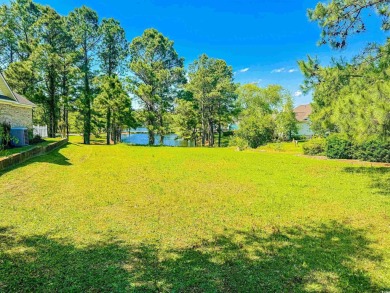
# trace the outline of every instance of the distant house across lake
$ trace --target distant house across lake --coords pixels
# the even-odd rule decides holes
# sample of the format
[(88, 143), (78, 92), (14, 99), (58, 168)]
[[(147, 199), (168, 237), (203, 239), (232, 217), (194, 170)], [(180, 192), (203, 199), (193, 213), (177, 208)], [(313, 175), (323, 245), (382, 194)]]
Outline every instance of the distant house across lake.
[(311, 137), (314, 135), (314, 134), (310, 127), (311, 126), (310, 117), (309, 117), (312, 112), (312, 108), (310, 104), (305, 104), (307, 105), (301, 105), (295, 108), (294, 111), (296, 118), (298, 122), (298, 135), (302, 136)]

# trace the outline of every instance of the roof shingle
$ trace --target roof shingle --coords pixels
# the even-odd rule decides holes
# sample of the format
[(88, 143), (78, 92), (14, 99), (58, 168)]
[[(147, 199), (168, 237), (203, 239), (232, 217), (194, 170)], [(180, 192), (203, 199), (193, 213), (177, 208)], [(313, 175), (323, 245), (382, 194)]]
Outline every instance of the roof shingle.
[(295, 108), (294, 111), (296, 118), (299, 122), (303, 122), (308, 120), (310, 115), (312, 112), (312, 108), (310, 104), (305, 104), (307, 105), (301, 105)]

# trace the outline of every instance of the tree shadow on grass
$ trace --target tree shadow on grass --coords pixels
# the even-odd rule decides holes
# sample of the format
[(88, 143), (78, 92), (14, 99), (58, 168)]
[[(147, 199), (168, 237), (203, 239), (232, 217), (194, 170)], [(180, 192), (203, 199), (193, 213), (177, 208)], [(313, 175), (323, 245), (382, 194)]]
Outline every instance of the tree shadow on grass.
[(343, 171), (354, 174), (364, 174), (370, 178), (372, 182), (370, 188), (375, 189), (376, 193), (381, 195), (390, 196), (390, 167), (346, 167)]
[(356, 263), (380, 264), (381, 258), (370, 250), (364, 231), (351, 229), (337, 223), (325, 225), (279, 229), (270, 234), (251, 232), (229, 231), (211, 241), (201, 241), (191, 247), (179, 249), (163, 249), (157, 244), (128, 245), (114, 240), (80, 248), (64, 241), (52, 239), (46, 236), (21, 237), (13, 233), (12, 229), (0, 229), (0, 291), (46, 291), (121, 292), (125, 291), (152, 292), (288, 292), (319, 291), (323, 292), (340, 291), (356, 292), (377, 291), (382, 289), (373, 284), (366, 271), (356, 269)]
[(28, 237), (22, 237), (15, 234), (10, 229), (2, 228), (0, 232), (0, 291), (13, 292), (82, 292), (120, 291), (128, 287), (127, 271), (121, 266), (128, 256), (127, 251), (115, 242), (90, 246), (82, 248), (77, 248), (72, 244), (65, 241), (55, 240), (43, 235)]
[(64, 166), (68, 166), (72, 165), (69, 161), (69, 159), (59, 152), (63, 149), (68, 147), (67, 145), (60, 148), (58, 148), (46, 154), (40, 155), (27, 160), (22, 163), (17, 164), (4, 170), (0, 171), (0, 176), (6, 173), (17, 169), (34, 163), (47, 163)]

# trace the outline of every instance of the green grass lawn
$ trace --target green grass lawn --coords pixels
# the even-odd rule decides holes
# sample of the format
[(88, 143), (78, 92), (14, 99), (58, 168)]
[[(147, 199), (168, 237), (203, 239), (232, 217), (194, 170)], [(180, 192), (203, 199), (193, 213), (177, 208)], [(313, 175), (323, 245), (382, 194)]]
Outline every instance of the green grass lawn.
[(278, 143), (269, 143), (266, 145), (259, 147), (259, 150), (269, 152), (280, 152), (292, 154), (303, 154), (303, 150), (302, 146), (303, 146), (305, 142), (300, 142), (296, 144), (295, 144), (291, 142), (280, 142)]
[(390, 289), (390, 168), (302, 157), (286, 152), (249, 151), (239, 152), (231, 149), (111, 146), (97, 145), (87, 146), (77, 143), (81, 139), (73, 138), (67, 146), (48, 155), (41, 156), (0, 174), (0, 291), (111, 292), (135, 291), (214, 292), (379, 292)]

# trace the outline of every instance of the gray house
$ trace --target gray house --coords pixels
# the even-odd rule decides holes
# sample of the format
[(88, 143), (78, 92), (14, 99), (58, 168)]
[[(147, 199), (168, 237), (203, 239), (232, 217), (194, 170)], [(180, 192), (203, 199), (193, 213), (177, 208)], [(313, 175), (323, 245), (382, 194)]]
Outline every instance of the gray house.
[(310, 104), (305, 104), (307, 105), (301, 105), (295, 108), (294, 111), (296, 118), (298, 122), (298, 132), (297, 134), (301, 136), (311, 137), (315, 134), (314, 133), (311, 129), (310, 115), (312, 112), (312, 108)]

